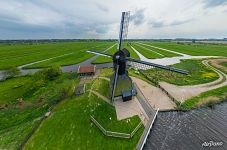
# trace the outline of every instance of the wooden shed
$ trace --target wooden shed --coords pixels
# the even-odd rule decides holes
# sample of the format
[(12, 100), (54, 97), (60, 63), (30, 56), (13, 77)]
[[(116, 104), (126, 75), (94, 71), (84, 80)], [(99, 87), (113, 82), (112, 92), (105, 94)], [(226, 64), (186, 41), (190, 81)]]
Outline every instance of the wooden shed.
[(78, 71), (77, 71), (80, 77), (81, 76), (90, 76), (95, 75), (96, 70), (96, 66), (94, 65), (90, 65), (86, 66), (80, 66), (78, 67)]

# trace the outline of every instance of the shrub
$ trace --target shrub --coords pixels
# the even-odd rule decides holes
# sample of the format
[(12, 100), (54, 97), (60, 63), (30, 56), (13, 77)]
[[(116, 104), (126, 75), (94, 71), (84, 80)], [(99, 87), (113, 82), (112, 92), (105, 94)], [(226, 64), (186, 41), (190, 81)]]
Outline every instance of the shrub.
[(34, 78), (37, 80), (41, 79), (48, 80), (52, 80), (57, 79), (55, 78), (62, 74), (62, 72), (60, 68), (61, 67), (51, 67), (46, 69), (45, 69), (38, 72), (34, 75)]

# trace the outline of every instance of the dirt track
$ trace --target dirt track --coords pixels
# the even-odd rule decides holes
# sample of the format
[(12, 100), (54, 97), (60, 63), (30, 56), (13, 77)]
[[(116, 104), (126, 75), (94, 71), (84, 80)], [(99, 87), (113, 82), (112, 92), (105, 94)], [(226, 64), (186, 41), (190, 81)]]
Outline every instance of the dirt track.
[[(203, 63), (205, 65), (209, 67), (213, 70), (219, 75), (219, 79), (216, 80), (212, 82), (198, 85), (188, 86), (178, 86), (164, 82), (160, 82), (160, 85), (167, 91), (177, 100), (181, 102), (198, 95), (204, 92), (218, 88), (227, 85), (227, 75), (225, 74), (221, 71), (215, 68), (208, 64), (208, 62), (208, 60), (204, 60)], [(212, 65), (218, 68), (220, 68), (220, 62), (226, 61), (227, 63), (227, 59), (211, 59), (213, 60), (209, 60), (209, 63), (210, 61)], [(223, 67), (225, 68), (226, 71), (227, 69), (227, 68)]]

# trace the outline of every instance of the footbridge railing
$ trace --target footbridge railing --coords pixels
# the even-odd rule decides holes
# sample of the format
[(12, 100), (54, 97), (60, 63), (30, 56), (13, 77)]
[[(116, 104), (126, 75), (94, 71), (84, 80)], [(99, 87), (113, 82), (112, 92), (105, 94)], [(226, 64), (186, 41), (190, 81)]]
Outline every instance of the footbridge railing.
[(159, 109), (158, 109), (154, 115), (155, 116), (151, 116), (146, 127), (145, 128), (143, 133), (137, 145), (136, 149), (138, 150), (142, 150), (147, 140), (148, 136), (150, 133), (152, 127), (157, 116)]

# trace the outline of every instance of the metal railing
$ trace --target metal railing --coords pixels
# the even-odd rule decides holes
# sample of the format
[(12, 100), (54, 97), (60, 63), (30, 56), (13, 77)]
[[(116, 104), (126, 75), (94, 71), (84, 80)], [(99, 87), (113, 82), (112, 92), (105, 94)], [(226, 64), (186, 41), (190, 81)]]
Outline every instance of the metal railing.
[(128, 133), (114, 132), (106, 130), (103, 126), (102, 128), (102, 126), (97, 120), (96, 121), (94, 117), (90, 116), (91, 117), (91, 121), (101, 130), (104, 135), (113, 137), (122, 138), (128, 138), (128, 139), (133, 137), (138, 130), (139, 130), (142, 125), (142, 122), (139, 123), (136, 127), (130, 134)]
[(136, 149), (138, 150), (142, 150), (147, 140), (149, 134), (156, 118), (158, 113), (159, 109), (158, 109), (155, 114), (154, 117), (151, 117), (148, 122), (147, 126), (146, 126), (142, 135), (137, 145)]

